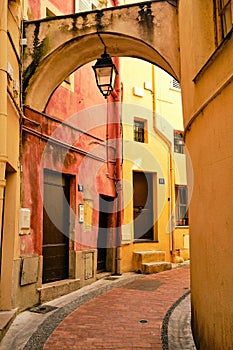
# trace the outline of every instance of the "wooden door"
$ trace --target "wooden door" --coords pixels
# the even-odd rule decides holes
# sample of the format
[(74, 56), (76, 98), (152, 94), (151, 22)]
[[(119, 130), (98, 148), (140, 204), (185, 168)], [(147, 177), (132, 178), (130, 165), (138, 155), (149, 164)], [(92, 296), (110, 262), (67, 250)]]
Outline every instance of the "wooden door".
[(134, 192), (133, 199), (134, 221), (134, 239), (146, 239), (153, 240), (153, 234), (154, 230), (153, 223), (153, 174), (151, 173), (137, 172), (133, 172), (133, 188)]
[(49, 171), (45, 171), (44, 178), (44, 197), (43, 220), (43, 243), (42, 247), (43, 261), (43, 276), (42, 281), (45, 283), (68, 278), (69, 270), (69, 218), (70, 214), (69, 205), (69, 178), (61, 174)]
[(97, 272), (106, 271), (107, 248), (112, 248), (110, 241), (111, 241), (110, 233), (113, 226), (112, 219), (114, 214), (113, 209), (114, 198), (108, 196), (100, 195), (99, 202), (99, 228), (98, 232), (97, 251)]

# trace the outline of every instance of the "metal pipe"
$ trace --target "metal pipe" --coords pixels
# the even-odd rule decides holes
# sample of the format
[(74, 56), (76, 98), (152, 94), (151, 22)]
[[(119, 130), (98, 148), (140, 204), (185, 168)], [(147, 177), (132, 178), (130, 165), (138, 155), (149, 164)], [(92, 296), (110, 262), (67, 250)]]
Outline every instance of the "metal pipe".
[[(105, 159), (97, 156), (89, 152), (76, 147), (62, 141), (54, 138), (50, 136), (44, 134), (38, 131), (24, 125), (22, 125), (22, 131), (29, 133), (34, 136), (46, 141), (63, 147), (68, 150), (73, 151), (87, 157), (94, 159), (103, 163), (107, 162), (106, 161)], [(112, 164), (116, 164), (115, 163), (114, 161), (108, 161), (111, 162)]]
[(74, 126), (65, 121), (63, 121), (55, 117), (42, 112), (39, 112), (32, 108), (28, 106), (24, 106), (24, 114), (27, 115), (25, 116), (30, 115), (30, 111), (33, 113), (39, 114), (39, 116), (42, 116), (57, 123), (61, 124), (70, 128), (75, 131), (79, 132), (82, 134), (92, 137), (92, 138), (101, 142), (104, 142), (104, 140), (98, 137)]
[(2, 232), (2, 228), (3, 224), (2, 220), (3, 214), (3, 210), (4, 192), (6, 184), (6, 174), (7, 152), (7, 42), (8, 38), (7, 29), (7, 14), (8, 0), (2, 0), (0, 7), (1, 18), (0, 23), (0, 48), (1, 46), (0, 55), (0, 134), (1, 132), (0, 139), (0, 232)]
[(115, 57), (114, 62), (118, 72), (116, 79), (115, 90), (116, 95), (114, 96), (115, 114), (116, 136), (116, 140), (117, 144), (116, 149), (116, 175), (117, 181), (116, 185), (117, 195), (117, 216), (116, 231), (116, 256), (115, 273), (120, 276), (122, 269), (121, 265), (122, 255), (121, 243), (122, 235), (123, 212), (122, 207), (123, 196), (122, 179), (122, 137), (121, 130), (122, 132), (121, 113), (121, 93), (120, 70), (120, 61), (119, 57)]

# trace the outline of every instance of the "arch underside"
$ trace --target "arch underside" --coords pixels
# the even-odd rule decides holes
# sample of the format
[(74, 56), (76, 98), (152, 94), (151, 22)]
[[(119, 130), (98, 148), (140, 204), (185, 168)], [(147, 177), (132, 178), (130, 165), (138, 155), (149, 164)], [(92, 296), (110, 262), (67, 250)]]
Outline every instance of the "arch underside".
[(179, 80), (180, 76), (179, 48), (177, 12), (175, 8), (164, 1), (145, 2), (126, 6), (110, 8), (104, 10), (58, 17), (29, 22), (25, 24), (25, 34), (27, 38), (27, 46), (24, 51), (24, 66), (23, 77), (24, 103), (39, 111), (43, 111), (52, 94), (68, 75), (84, 65), (99, 58), (104, 51), (104, 44), (112, 57), (131, 57), (145, 60), (160, 67)]
[[(50, 97), (56, 88), (63, 82), (66, 77), (77, 69), (86, 64), (97, 59), (103, 53), (104, 48), (97, 34), (84, 36), (66, 43), (44, 58), (29, 81), (29, 85), (25, 89), (25, 96), (24, 103), (40, 111), (43, 111)], [(179, 79), (178, 72), (176, 72), (161, 54), (152, 47), (138, 39), (127, 36), (105, 33), (101, 35), (107, 48), (107, 52), (113, 57), (131, 57), (145, 60), (162, 68), (177, 79)]]

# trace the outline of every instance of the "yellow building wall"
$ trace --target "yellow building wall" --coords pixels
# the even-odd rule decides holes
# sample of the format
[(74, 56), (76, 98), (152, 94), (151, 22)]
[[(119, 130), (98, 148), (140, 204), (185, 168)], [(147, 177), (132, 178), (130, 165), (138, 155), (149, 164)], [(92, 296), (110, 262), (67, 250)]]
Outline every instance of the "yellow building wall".
[(1, 241), (1, 271), (0, 294), (0, 310), (9, 310), (15, 307), (14, 290), (12, 280), (9, 276), (13, 276), (15, 272), (14, 267), (14, 262), (19, 256), (19, 242), (18, 217), (20, 202), (20, 173), (19, 154), (20, 120), (21, 116), (20, 107), (20, 45), (21, 9), (20, 2), (10, 2), (3, 0), (1, 4), (0, 47), (2, 52), (0, 58), (1, 71), (0, 86), (0, 94), (1, 98), (0, 107), (1, 122), (0, 133), (1, 142), (0, 151), (0, 169), (4, 162), (4, 181), (1, 173), (1, 191), (3, 191), (0, 196), (4, 200), (4, 204), (1, 208), (0, 216), (4, 218), (1, 224), (0, 231), (2, 232)]
[(232, 249), (233, 245), (232, 224), (233, 203), (232, 199), (233, 187), (232, 182), (233, 166), (232, 151), (233, 147), (232, 130), (232, 100), (233, 88), (231, 83), (205, 110), (192, 127), (191, 131), (187, 137), (187, 143), (189, 147), (194, 170), (194, 188), (190, 208), (191, 218), (199, 218), (191, 220), (191, 288), (192, 294), (193, 328), (196, 339), (201, 349), (230, 349), (232, 344), (232, 331), (233, 321), (232, 317), (233, 303), (232, 292), (233, 278)]
[(155, 80), (156, 88), (155, 86), (156, 92), (155, 90), (156, 96), (156, 114), (161, 116), (167, 120), (172, 127), (176, 130), (184, 130), (183, 121), (182, 107), (181, 94), (181, 90), (174, 88), (172, 82), (173, 78), (162, 70), (155, 66)]
[[(233, 319), (232, 315), (233, 305), (232, 291), (233, 281), (233, 266), (232, 259), (233, 243), (232, 224), (233, 202), (232, 198), (233, 188), (233, 141), (232, 132), (233, 128), (232, 107), (233, 86), (232, 82), (233, 72), (232, 58), (233, 54), (233, 44), (232, 29), (223, 41), (217, 40), (216, 29), (219, 23), (215, 20), (214, 1), (179, 1), (180, 44), (181, 48), (183, 106), (186, 131), (186, 142), (192, 161), (194, 176), (194, 187), (190, 206), (191, 258), (191, 289), (192, 311), (192, 328), (197, 348), (201, 350), (208, 350), (231, 349), (233, 342)], [(187, 21), (187, 14), (191, 14), (192, 19)]]
[[(173, 230), (173, 239), (169, 232), (170, 227), (169, 222), (171, 211), (175, 206), (174, 189), (175, 183), (172, 184), (173, 188), (173, 193), (171, 193), (170, 150), (172, 151), (173, 133), (173, 129), (183, 130), (183, 125), (181, 99), (181, 92), (172, 87), (172, 77), (160, 69), (144, 61), (130, 58), (121, 58), (121, 78), (123, 85), (123, 105), (122, 109), (123, 123), (123, 171), (124, 223), (122, 229), (122, 272), (133, 271), (133, 252), (137, 251), (154, 250), (160, 250), (165, 251), (166, 261), (171, 261), (174, 256), (178, 255), (183, 259), (189, 259), (189, 247), (186, 245), (189, 240), (189, 228), (182, 229), (178, 228)], [(151, 172), (156, 175), (155, 192), (154, 235), (155, 241), (147, 242), (134, 242), (134, 235), (133, 203), (133, 171), (140, 171)], [(186, 163), (184, 155), (174, 154), (174, 174), (173, 181), (176, 180), (176, 184), (187, 184), (186, 173)], [(137, 142), (134, 141), (134, 118), (141, 118), (146, 121), (147, 135), (145, 143)], [(165, 184), (159, 184), (159, 178), (165, 179)], [(172, 241), (174, 253), (170, 253)], [(161, 132), (165, 137), (166, 141), (161, 136)], [(172, 197), (172, 203), (168, 200)], [(159, 130), (155, 127), (158, 126)]]

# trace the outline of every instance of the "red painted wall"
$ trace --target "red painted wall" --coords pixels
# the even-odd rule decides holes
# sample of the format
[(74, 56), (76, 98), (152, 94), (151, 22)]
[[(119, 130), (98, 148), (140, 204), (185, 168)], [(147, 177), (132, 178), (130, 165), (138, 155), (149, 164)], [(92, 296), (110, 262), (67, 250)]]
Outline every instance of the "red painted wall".
[[(46, 3), (48, 3), (48, 8), (50, 3), (57, 8), (60, 12), (64, 14), (64, 15), (74, 13), (74, 0), (50, 0)], [(28, 4), (29, 8), (28, 13), (29, 20), (41, 19), (41, 4), (43, 0), (28, 0)]]
[[(78, 204), (84, 203), (84, 197), (89, 193), (93, 202), (92, 228), (89, 232), (85, 231), (85, 236), (83, 233), (83, 225), (78, 223), (78, 217), (76, 217), (75, 224), (75, 241), (72, 249), (81, 249), (87, 246), (96, 247), (98, 230), (99, 208), (99, 193), (116, 198), (115, 182), (106, 176), (107, 172), (113, 178), (115, 171), (115, 165), (111, 163), (107, 165), (105, 161), (106, 159), (106, 148), (99, 137), (100, 133), (99, 127), (97, 130), (96, 137), (94, 127), (91, 135), (66, 125), (62, 125), (59, 121), (37, 112), (25, 106), (24, 113), (26, 117), (23, 122), (22, 158), (21, 162), (23, 170), (22, 175), (22, 207), (31, 208), (31, 230), (30, 235), (21, 236), (21, 254), (42, 254), (43, 216), (43, 168), (71, 175), (73, 183), (70, 188), (71, 207), (76, 215), (78, 214)], [(78, 191), (78, 184), (82, 184), (85, 190), (83, 193)], [(66, 147), (67, 144), (73, 147)], [(56, 139), (61, 142), (55, 142)], [(91, 152), (92, 156), (88, 156)]]
[(92, 67), (93, 62), (89, 64), (82, 67), (75, 72), (74, 77), (74, 92), (72, 92), (66, 88), (62, 86), (58, 87), (51, 98), (48, 104), (46, 109), (46, 113), (57, 117), (61, 119), (66, 119), (75, 113), (79, 111), (90, 107), (96, 105), (102, 104), (106, 104), (106, 101), (101, 94), (98, 89), (96, 85), (94, 74)]
[(62, 13), (67, 14), (74, 13), (74, 0), (50, 0), (50, 4), (51, 3), (56, 7), (57, 7), (59, 11), (64, 12)]
[[(22, 153), (21, 163), (23, 167), (22, 180), (22, 207), (31, 208), (31, 235), (21, 236), (21, 254), (42, 254), (43, 220), (43, 170), (41, 170), (41, 161), (49, 136), (74, 147), (69, 150), (58, 144), (52, 143), (48, 149), (46, 159), (43, 165), (44, 168), (71, 175), (71, 206), (75, 214), (78, 215), (78, 205), (84, 201), (83, 192), (79, 192), (77, 188), (78, 183), (81, 183), (93, 199), (94, 207), (92, 218), (93, 227), (91, 231), (83, 233), (83, 226), (79, 224), (76, 216), (75, 229), (75, 240), (70, 248), (78, 250), (88, 246), (96, 247), (98, 231), (99, 207), (99, 194), (116, 197), (115, 178), (121, 179), (121, 159), (120, 140), (114, 141), (111, 148), (104, 146), (106, 139), (113, 139), (121, 137), (120, 120), (120, 108), (112, 103), (108, 105), (96, 86), (94, 73), (91, 67), (93, 62), (82, 67), (75, 72), (74, 87), (73, 92), (61, 86), (52, 95), (46, 109), (46, 114), (41, 114), (26, 107), (25, 114), (29, 120), (24, 119), (23, 128)], [(65, 14), (73, 12), (74, 0), (51, 0), (50, 2)], [(40, 6), (41, 0), (29, 0), (31, 11), (30, 19), (40, 19)], [(116, 207), (118, 212), (117, 225), (121, 226), (121, 191), (117, 197)], [(118, 75), (116, 92), (108, 101), (120, 101), (120, 80)], [(97, 159), (86, 156), (84, 152), (91, 152), (94, 156), (106, 159), (107, 153), (108, 162), (102, 162)], [(66, 125), (61, 126), (62, 121), (73, 124), (79, 131), (71, 128)], [(115, 63), (119, 71), (119, 60), (116, 59)], [(62, 157), (65, 151), (66, 157)], [(116, 151), (113, 147), (117, 147)]]
[(28, 18), (30, 20), (38, 19), (41, 18), (41, 0), (28, 0), (28, 4), (29, 8), (27, 12)]

